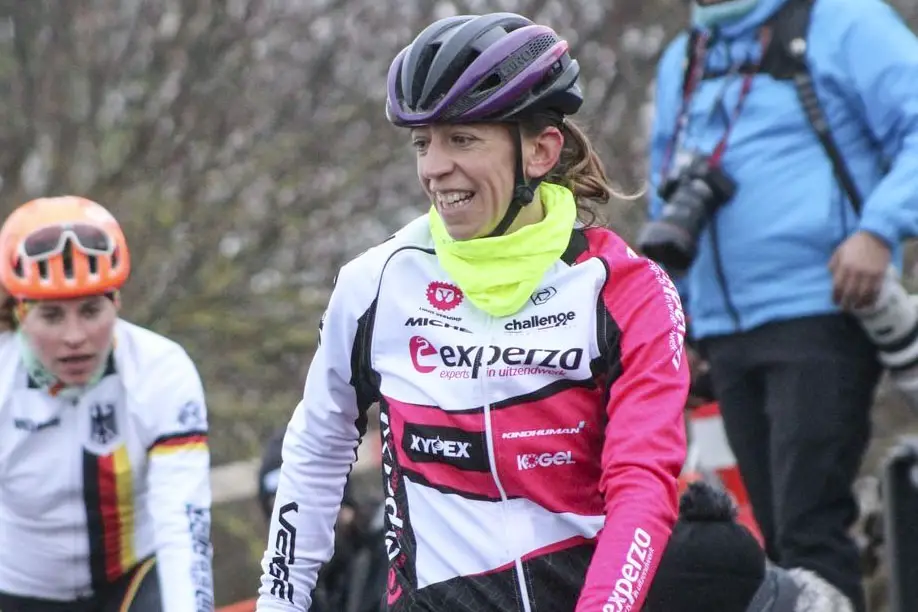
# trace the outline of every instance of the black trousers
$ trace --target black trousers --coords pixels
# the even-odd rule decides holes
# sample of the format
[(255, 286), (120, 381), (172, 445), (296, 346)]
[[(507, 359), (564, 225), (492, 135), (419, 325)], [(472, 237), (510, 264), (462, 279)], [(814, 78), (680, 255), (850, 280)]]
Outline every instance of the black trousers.
[(0, 612), (162, 612), (161, 596), (154, 559), (151, 558), (141, 563), (124, 576), (100, 590), (93, 597), (66, 602), (20, 597), (0, 592)]
[(815, 316), (768, 324), (747, 332), (705, 339), (700, 345), (711, 365), (712, 382), (719, 402), (728, 438), (766, 542), (767, 554), (777, 564), (787, 568), (800, 567), (815, 571), (850, 598), (859, 612), (866, 609), (857, 547), (847, 533), (857, 517), (857, 502), (851, 490), (870, 438), (870, 407), (882, 371), (872, 344), (854, 319), (846, 315)]

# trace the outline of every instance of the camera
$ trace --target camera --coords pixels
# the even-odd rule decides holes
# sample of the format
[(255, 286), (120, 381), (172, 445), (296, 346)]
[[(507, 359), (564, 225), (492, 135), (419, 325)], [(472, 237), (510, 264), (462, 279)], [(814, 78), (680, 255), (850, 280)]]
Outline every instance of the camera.
[(638, 239), (638, 245), (643, 254), (662, 265), (671, 273), (677, 275), (685, 272), (695, 258), (700, 234), (707, 222), (718, 208), (731, 200), (736, 190), (736, 183), (720, 166), (712, 163), (708, 157), (693, 154), (675, 177), (668, 180), (660, 187), (659, 194), (664, 202), (660, 218), (649, 223), (643, 228)]
[(878, 350), (880, 362), (888, 371), (894, 385), (914, 410), (918, 411), (918, 296), (910, 295), (903, 286), (895, 268), (890, 266), (887, 270), (877, 299), (871, 307), (852, 311)]

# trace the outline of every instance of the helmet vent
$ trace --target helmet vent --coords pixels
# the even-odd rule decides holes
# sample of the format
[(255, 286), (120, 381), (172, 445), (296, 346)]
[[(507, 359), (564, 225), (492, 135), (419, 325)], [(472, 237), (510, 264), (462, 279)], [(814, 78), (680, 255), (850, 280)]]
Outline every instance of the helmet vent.
[(420, 97), (425, 84), (425, 79), (428, 74), (431, 65), (440, 47), (440, 43), (434, 43), (423, 49), (421, 55), (418, 59), (417, 66), (414, 71), (411, 86), (411, 94), (412, 100), (409, 100), (410, 106), (415, 107), (419, 102)]
[(476, 86), (472, 93), (477, 96), (478, 95), (486, 93), (490, 90), (498, 87), (501, 83), (501, 79), (499, 73), (492, 73)]
[(73, 279), (75, 274), (74, 272), (73, 249), (71, 241), (68, 239), (64, 246), (62, 254), (62, 262), (63, 264), (64, 276), (69, 279)]

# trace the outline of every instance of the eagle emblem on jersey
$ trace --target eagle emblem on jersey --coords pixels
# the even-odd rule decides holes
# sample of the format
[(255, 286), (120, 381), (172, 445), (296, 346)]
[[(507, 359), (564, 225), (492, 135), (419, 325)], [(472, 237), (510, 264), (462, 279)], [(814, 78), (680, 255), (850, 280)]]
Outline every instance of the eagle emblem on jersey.
[(115, 405), (112, 403), (96, 403), (90, 409), (90, 435), (93, 442), (100, 445), (106, 445), (115, 439), (117, 435), (117, 427), (115, 413)]

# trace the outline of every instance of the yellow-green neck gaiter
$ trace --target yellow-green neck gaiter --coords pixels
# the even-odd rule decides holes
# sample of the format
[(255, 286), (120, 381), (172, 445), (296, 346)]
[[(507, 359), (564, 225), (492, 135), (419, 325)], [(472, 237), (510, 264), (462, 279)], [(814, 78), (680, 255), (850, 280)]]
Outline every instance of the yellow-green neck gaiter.
[(560, 257), (567, 248), (576, 218), (576, 203), (571, 191), (559, 185), (542, 182), (539, 188), (540, 199), (545, 209), (545, 217), (540, 222), (525, 226), (507, 235), (458, 241), (451, 238), (435, 208), (431, 207), (429, 216), (430, 228), (439, 262), (469, 300), (482, 310), (495, 317), (509, 316), (519, 311), (537, 287), (545, 273)]

